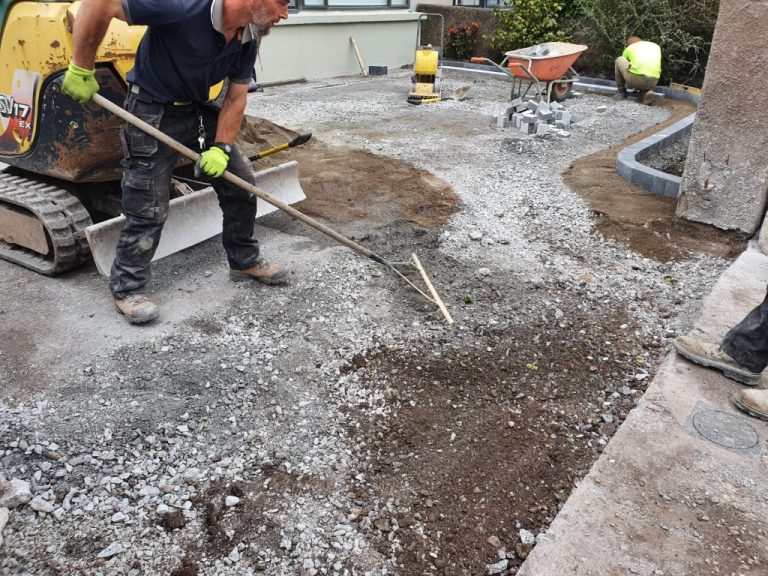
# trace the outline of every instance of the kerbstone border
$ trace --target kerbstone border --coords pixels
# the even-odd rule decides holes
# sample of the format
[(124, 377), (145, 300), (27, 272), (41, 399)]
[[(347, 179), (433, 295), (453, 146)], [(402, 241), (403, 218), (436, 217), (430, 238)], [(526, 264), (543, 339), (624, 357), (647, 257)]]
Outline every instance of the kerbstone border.
[(656, 133), (621, 150), (618, 155), (616, 165), (617, 173), (629, 182), (640, 186), (651, 193), (675, 199), (679, 196), (681, 177), (676, 176), (654, 169), (643, 164), (640, 161), (676, 142), (690, 137), (695, 117), (695, 112), (679, 122), (675, 123)]

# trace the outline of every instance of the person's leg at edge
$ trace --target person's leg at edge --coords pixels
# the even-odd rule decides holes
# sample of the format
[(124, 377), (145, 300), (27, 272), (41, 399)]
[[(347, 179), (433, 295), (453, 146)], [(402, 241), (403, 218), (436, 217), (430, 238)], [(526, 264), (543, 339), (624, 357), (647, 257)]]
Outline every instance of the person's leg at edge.
[[(740, 364), (757, 373), (762, 372), (768, 365), (768, 292), (762, 303), (755, 308), (737, 325), (728, 332), (721, 345), (724, 351)], [(731, 399), (735, 406), (745, 412), (755, 417), (768, 420), (768, 389), (743, 389), (735, 393)]]
[(742, 366), (754, 372), (762, 372), (768, 365), (768, 291), (762, 302), (747, 314), (745, 318), (730, 330), (723, 339), (721, 346), (724, 351)]
[[(729, 331), (719, 345), (701, 340), (694, 337), (681, 337), (675, 340), (674, 346), (681, 355), (696, 363), (720, 370), (727, 376), (742, 383), (753, 386), (759, 384), (761, 372), (768, 366), (768, 293), (762, 303), (755, 308), (740, 322)], [(768, 420), (768, 389), (742, 389), (732, 396), (733, 403), (740, 409), (753, 416)]]

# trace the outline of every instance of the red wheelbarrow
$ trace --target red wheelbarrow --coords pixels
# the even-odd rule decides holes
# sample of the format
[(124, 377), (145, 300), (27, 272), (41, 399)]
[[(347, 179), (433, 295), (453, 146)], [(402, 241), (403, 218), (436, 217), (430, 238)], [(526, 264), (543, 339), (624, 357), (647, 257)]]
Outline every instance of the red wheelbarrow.
[(580, 77), (571, 66), (588, 47), (583, 45), (560, 42), (548, 42), (534, 46), (507, 52), (500, 65), (487, 58), (479, 57), (470, 58), (472, 62), (491, 64), (506, 74), (512, 81), (511, 99), (524, 98), (535, 87), (536, 98), (561, 102), (565, 100), (573, 85)]

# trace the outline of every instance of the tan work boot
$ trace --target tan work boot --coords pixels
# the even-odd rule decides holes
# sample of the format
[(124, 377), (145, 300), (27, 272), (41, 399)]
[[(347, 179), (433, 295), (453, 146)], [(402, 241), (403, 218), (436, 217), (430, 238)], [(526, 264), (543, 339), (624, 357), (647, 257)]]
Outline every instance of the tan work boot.
[(282, 266), (268, 262), (266, 259), (262, 259), (254, 266), (248, 269), (242, 270), (230, 269), (230, 278), (234, 281), (241, 281), (253, 279), (268, 285), (279, 285), (287, 283), (288, 273)]
[(738, 392), (732, 396), (732, 401), (736, 407), (750, 415), (764, 420), (768, 420), (768, 390), (764, 389), (747, 389)]
[(721, 371), (727, 377), (750, 386), (755, 386), (760, 382), (761, 373), (753, 372), (742, 366), (721, 349), (720, 345), (689, 336), (682, 336), (675, 339), (673, 345), (679, 354), (691, 361), (702, 366), (714, 368)]
[(655, 98), (654, 94), (652, 90), (649, 90), (642, 94), (642, 98), (639, 100), (643, 103), (642, 104), (650, 106), (654, 104), (655, 102)]
[(131, 324), (140, 324), (149, 322), (157, 318), (159, 314), (158, 307), (142, 294), (134, 294), (123, 299), (115, 298), (115, 304), (118, 309), (126, 318)]

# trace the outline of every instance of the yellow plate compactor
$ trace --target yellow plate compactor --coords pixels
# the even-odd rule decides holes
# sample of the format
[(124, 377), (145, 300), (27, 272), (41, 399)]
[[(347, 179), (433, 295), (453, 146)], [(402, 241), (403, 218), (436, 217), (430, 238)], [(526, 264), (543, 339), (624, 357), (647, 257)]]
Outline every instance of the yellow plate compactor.
[[(418, 104), (441, 101), (442, 97), (442, 88), (441, 84), (442, 78), (443, 42), (444, 32), (444, 18), (442, 14), (432, 13), (421, 13), (417, 27), (416, 48), (412, 79), (413, 85), (407, 99), (407, 103)], [(421, 45), (421, 35), (422, 25), (430, 19), (439, 20), (439, 45), (428, 44)]]

